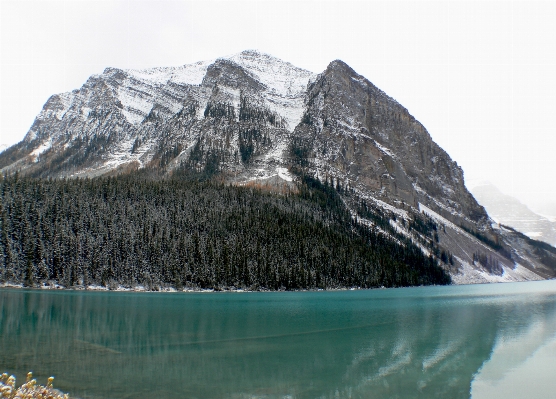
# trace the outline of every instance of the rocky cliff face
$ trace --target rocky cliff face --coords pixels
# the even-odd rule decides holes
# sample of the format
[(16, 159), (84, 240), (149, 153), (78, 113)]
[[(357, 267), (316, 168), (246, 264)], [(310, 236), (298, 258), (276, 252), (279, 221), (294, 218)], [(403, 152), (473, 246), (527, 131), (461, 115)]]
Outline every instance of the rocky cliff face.
[[(23, 141), (0, 154), (0, 167), (5, 174), (14, 171), (37, 177), (75, 177), (127, 172), (138, 169), (156, 170), (158, 174), (169, 175), (178, 170), (207, 177), (215, 176), (237, 184), (255, 184), (294, 189), (299, 175), (305, 174), (338, 187), (355, 216), (366, 223), (374, 223), (358, 210), (362, 201), (390, 219), (390, 226), (420, 243), (427, 254), (438, 257), (456, 275), (484, 273), (508, 279), (509, 272), (517, 267), (511, 256), (511, 247), (503, 232), (493, 229), (488, 215), (464, 186), (463, 171), (432, 139), (424, 127), (403, 107), (341, 61), (333, 61), (319, 76), (271, 56), (254, 51), (245, 51), (229, 57), (172, 68), (158, 68), (138, 71), (108, 68), (100, 75), (93, 75), (79, 90), (52, 96), (47, 102)], [(412, 227), (424, 211), (437, 230), (436, 237), (423, 235)], [(541, 278), (534, 271), (542, 262), (531, 256), (522, 262), (531, 274), (517, 279)], [(440, 250), (455, 254), (455, 261), (442, 260)], [(492, 258), (489, 266), (484, 256)]]
[(395, 206), (405, 204), (415, 207), (420, 203), (425, 204), (448, 219), (470, 227), (475, 225), (486, 226), (487, 214), (464, 187), (463, 171), (432, 139), (424, 127), (403, 107), (341, 61), (334, 61), (307, 89), (307, 109), (301, 124), (297, 126), (293, 136), (302, 138), (302, 145), (307, 145), (315, 172), (321, 175), (329, 175), (354, 188), (363, 195), (369, 194)]

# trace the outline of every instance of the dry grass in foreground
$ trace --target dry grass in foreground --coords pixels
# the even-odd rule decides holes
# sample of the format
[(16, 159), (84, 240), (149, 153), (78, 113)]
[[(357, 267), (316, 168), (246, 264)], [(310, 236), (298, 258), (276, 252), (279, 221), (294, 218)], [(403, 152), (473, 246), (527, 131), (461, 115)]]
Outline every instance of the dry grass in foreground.
[(68, 394), (64, 394), (58, 390), (54, 389), (52, 385), (54, 377), (49, 377), (46, 386), (38, 385), (35, 379), (32, 378), (32, 374), (30, 371), (27, 375), (26, 383), (16, 389), (15, 387), (16, 379), (12, 374), (9, 378), (7, 373), (3, 373), (0, 377), (0, 398), (17, 399), (70, 399)]

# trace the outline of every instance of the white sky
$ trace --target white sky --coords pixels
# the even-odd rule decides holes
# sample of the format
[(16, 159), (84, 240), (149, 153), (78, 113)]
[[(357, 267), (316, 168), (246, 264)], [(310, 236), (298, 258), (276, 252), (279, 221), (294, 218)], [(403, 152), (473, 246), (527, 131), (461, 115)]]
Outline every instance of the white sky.
[(337, 1), (256, 1), (96, 1), (0, 0), (0, 143), (13, 144), (21, 140), (50, 95), (79, 88), (91, 74), (101, 73), (105, 67), (134, 68), (180, 65), (236, 53), (246, 49), (257, 49), (317, 73), (322, 72), (331, 60), (341, 59), (403, 105), (426, 127), (433, 138), (465, 171), (466, 179), (488, 179), (505, 192), (531, 205), (541, 201), (556, 201), (556, 129), (553, 122), (556, 112), (556, 1), (371, 1), (359, 2)]

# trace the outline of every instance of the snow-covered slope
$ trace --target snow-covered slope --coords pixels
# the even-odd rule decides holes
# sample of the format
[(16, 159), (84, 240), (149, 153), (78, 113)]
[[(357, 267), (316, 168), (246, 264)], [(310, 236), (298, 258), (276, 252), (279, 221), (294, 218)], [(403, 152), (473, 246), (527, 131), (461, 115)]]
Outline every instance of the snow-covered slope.
[[(274, 144), (269, 152), (256, 147), (253, 152), (261, 154), (266, 151), (269, 162), (280, 162), (287, 145), (283, 136), (294, 129), (303, 115), (305, 92), (308, 82), (317, 75), (266, 54), (251, 50), (227, 57), (177, 67), (140, 70), (123, 70), (109, 67), (100, 75), (94, 75), (77, 91), (51, 96), (21, 144), (15, 162), (3, 162), (0, 167), (44, 170), (39, 164), (50, 161), (70, 149), (87, 154), (77, 162), (61, 160), (64, 164), (47, 174), (78, 176), (103, 174), (115, 168), (134, 166), (143, 167), (155, 162), (167, 145), (184, 149), (191, 148), (208, 127), (205, 113), (208, 104), (220, 106), (227, 103), (233, 107), (234, 121), (239, 123), (242, 99), (249, 102), (252, 111), (273, 114), (281, 123), (257, 123), (257, 131)], [(227, 154), (227, 162), (244, 168), (231, 158), (239, 150), (238, 130), (226, 143), (235, 148)], [(259, 165), (260, 176), (269, 177), (276, 175), (276, 166)], [(218, 120), (217, 124), (222, 128), (231, 122)]]

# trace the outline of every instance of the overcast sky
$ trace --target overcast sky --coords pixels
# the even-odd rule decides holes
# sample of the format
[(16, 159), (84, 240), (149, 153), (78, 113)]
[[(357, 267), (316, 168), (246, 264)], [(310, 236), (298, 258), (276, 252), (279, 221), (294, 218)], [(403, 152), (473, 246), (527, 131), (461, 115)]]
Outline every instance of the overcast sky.
[(96, 1), (0, 0), (0, 143), (13, 144), (21, 140), (50, 95), (79, 88), (91, 74), (101, 73), (105, 67), (134, 68), (180, 65), (236, 53), (246, 49), (257, 49), (288, 61), (298, 66), (320, 74), (333, 59), (341, 59), (407, 108), (427, 129), (433, 138), (464, 170), (466, 179), (488, 179), (505, 192), (531, 205), (540, 201), (556, 201), (556, 78), (556, 1), (369, 1), (359, 2), (337, 1), (255, 1)]

